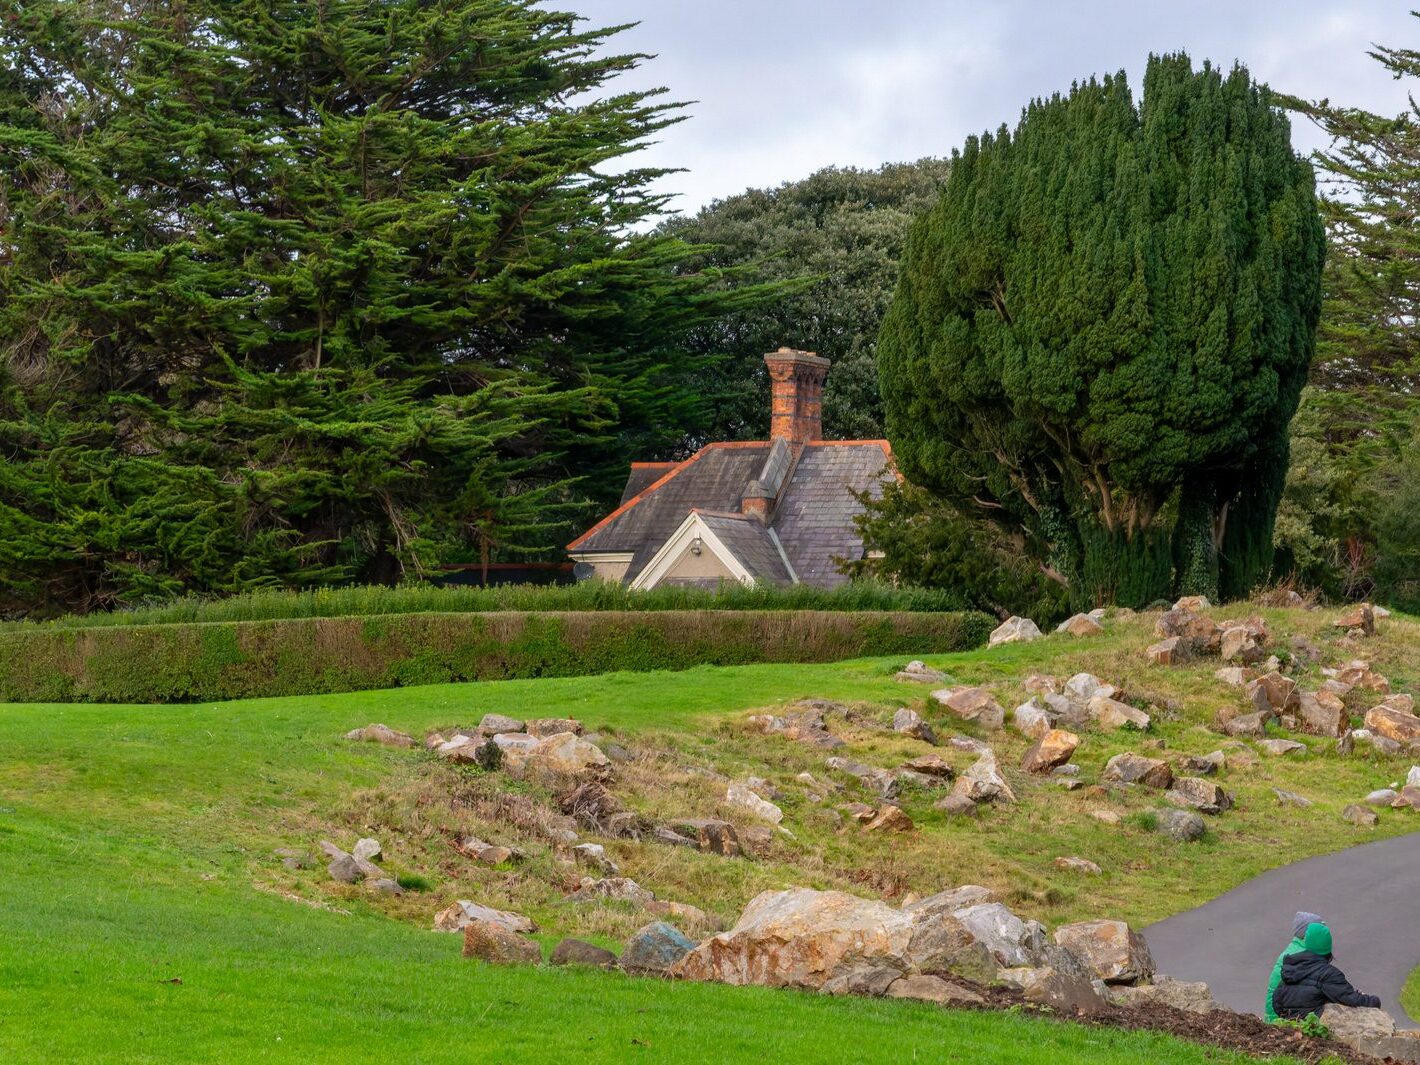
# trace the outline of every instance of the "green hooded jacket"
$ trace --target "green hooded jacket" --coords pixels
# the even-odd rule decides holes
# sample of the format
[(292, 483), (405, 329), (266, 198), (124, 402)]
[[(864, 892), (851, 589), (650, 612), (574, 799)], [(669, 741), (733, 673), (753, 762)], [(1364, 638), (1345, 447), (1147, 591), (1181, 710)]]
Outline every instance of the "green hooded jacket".
[(1293, 929), (1293, 939), (1278, 957), (1271, 974), (1267, 989), (1264, 1010), (1264, 1017), (1269, 1024), (1279, 1019), (1273, 1007), (1273, 995), (1281, 980), (1284, 959), (1290, 955), (1306, 949), (1303, 941), (1307, 927), (1312, 923), (1324, 923), (1319, 915), (1305, 911), (1299, 911), (1294, 915)]

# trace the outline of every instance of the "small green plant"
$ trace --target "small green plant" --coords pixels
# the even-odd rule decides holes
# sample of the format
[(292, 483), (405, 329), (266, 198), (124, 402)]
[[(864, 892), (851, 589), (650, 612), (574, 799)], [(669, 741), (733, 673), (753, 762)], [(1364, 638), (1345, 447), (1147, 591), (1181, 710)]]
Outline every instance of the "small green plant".
[(433, 886), (432, 882), (423, 876), (415, 874), (404, 874), (397, 877), (396, 881), (402, 889), (412, 891), (423, 892), (431, 890)]
[(1158, 815), (1156, 811), (1140, 811), (1127, 815), (1124, 819), (1125, 823), (1145, 831), (1156, 831), (1158, 826)]
[(1304, 1018), (1299, 1020), (1279, 1019), (1276, 1023), (1280, 1026), (1293, 1029), (1313, 1038), (1324, 1039), (1330, 1037), (1331, 1032), (1328, 1026), (1314, 1013), (1310, 1013)]

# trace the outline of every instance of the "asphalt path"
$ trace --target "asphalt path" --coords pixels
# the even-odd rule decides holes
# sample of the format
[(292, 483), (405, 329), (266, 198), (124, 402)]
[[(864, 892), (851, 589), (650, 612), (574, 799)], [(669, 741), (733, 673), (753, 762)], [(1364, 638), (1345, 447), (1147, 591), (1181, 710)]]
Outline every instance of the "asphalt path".
[(1381, 997), (1383, 1007), (1403, 1025), (1416, 1023), (1399, 1005), (1398, 996), (1409, 973), (1420, 965), (1420, 832), (1354, 847), (1271, 870), (1202, 906), (1145, 928), (1144, 933), (1159, 972), (1180, 980), (1206, 980), (1215, 998), (1235, 1010), (1261, 1014), (1267, 981), (1278, 953), (1288, 944), (1294, 913), (1304, 910), (1321, 915), (1332, 930), (1336, 963), (1359, 991)]

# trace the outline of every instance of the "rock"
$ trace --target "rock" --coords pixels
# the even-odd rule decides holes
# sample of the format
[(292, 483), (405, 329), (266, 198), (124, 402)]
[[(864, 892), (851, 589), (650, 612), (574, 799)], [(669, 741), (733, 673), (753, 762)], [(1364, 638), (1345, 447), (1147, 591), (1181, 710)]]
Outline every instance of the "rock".
[(604, 877), (616, 877), (619, 873), (619, 869), (615, 862), (606, 854), (605, 849), (601, 844), (589, 843), (581, 843), (572, 847), (572, 853), (577, 864), (594, 869)]
[(970, 905), (956, 911), (951, 915), (1004, 967), (1035, 965), (1038, 961), (1045, 943), (1044, 929), (1035, 921), (1024, 921), (1002, 904), (991, 902)]
[(782, 891), (766, 891), (752, 899), (733, 928), (698, 945), (671, 968), (670, 974), (688, 979), (817, 990), (834, 978), (865, 966), (894, 969), (902, 976), (910, 971), (909, 951), (914, 925), (913, 915), (897, 911), (879, 901), (860, 898), (840, 892), (793, 888)]
[(843, 967), (822, 985), (820, 990), (822, 994), (838, 996), (882, 997), (894, 982), (902, 979), (901, 969), (893, 966), (867, 961)]
[(1340, 737), (1349, 725), (1349, 717), (1342, 699), (1334, 693), (1325, 690), (1314, 693), (1299, 693), (1296, 711), (1301, 726), (1306, 732), (1317, 735), (1333, 737)]
[(935, 802), (934, 808), (944, 812), (951, 816), (971, 816), (976, 814), (976, 804), (967, 794), (958, 794), (952, 793)]
[(1155, 623), (1155, 633), (1161, 640), (1179, 636), (1181, 645), (1187, 647), (1191, 654), (1215, 654), (1220, 650), (1221, 630), (1218, 625), (1209, 619), (1186, 610), (1173, 609), (1162, 614)]
[(915, 826), (909, 815), (899, 807), (891, 805), (885, 805), (876, 814), (873, 819), (864, 825), (864, 830), (874, 832), (910, 832), (914, 830)]
[(1163, 976), (1155, 976), (1152, 983), (1132, 986), (1125, 985), (1110, 987), (1107, 997), (1112, 1005), (1128, 1008), (1135, 1008), (1162, 1005), (1194, 1014), (1204, 1014), (1227, 1009), (1214, 999), (1207, 984), (1202, 982), (1177, 981)]
[(1371, 708), (1365, 716), (1365, 725), (1370, 731), (1404, 746), (1420, 741), (1420, 717), (1384, 705)]
[(720, 931), (723, 927), (722, 923), (704, 911), (692, 905), (673, 901), (656, 899), (644, 904), (644, 908), (650, 913), (664, 920), (672, 920), (704, 930)]
[(1255, 663), (1262, 658), (1262, 650), (1252, 632), (1246, 626), (1234, 626), (1223, 631), (1220, 637), (1220, 656), (1224, 661), (1231, 662)]
[(1407, 786), (1420, 786), (1420, 765), (1412, 765), (1407, 773), (1406, 782)]
[(1081, 672), (1068, 679), (1065, 683), (1062, 694), (1070, 700), (1083, 704), (1088, 704), (1090, 700), (1096, 697), (1113, 698), (1119, 694), (1119, 689), (1102, 681), (1092, 674)]
[(965, 908), (999, 901), (995, 893), (989, 889), (978, 885), (964, 885), (959, 887), (948, 889), (903, 905), (902, 910), (923, 917), (933, 914), (951, 914)]
[[(1274, 671), (1263, 675), (1252, 681), (1245, 688), (1245, 692), (1252, 698), (1257, 709), (1264, 709), (1269, 707), (1277, 713), (1287, 712), (1296, 708), (1299, 699), (1296, 682), (1280, 673)], [(1257, 692), (1261, 692), (1261, 698), (1256, 697)]]
[(1270, 755), (1279, 756), (1306, 752), (1307, 748), (1301, 743), (1285, 739), (1275, 738), (1261, 740), (1258, 744), (1259, 749)]
[(1362, 1007), (1349, 1007), (1331, 1003), (1322, 1008), (1321, 1019), (1330, 1030), (1332, 1038), (1358, 1050), (1364, 1050), (1365, 1043), (1370, 1040), (1389, 1038), (1396, 1033), (1396, 1025), (1394, 1019), (1381, 1009)]
[(537, 931), (537, 926), (531, 919), (514, 912), (498, 910), (466, 900), (460, 900), (434, 916), (434, 930), (444, 932), (454, 932), (461, 931), (472, 922), (499, 924), (513, 933), (529, 933)]
[(1178, 809), (1157, 810), (1156, 817), (1156, 826), (1158, 831), (1176, 842), (1192, 842), (1200, 839), (1206, 834), (1206, 826), (1202, 818), (1193, 811)]
[[(555, 733), (540, 739), (528, 736), (534, 743), (530, 748), (518, 743), (510, 747), (502, 743), (505, 764), (511, 771), (527, 767), (540, 771), (568, 775), (576, 775), (588, 771), (603, 770), (611, 764), (601, 749), (584, 738), (572, 732)], [(499, 734), (495, 741), (501, 741), (508, 737)]]
[(1046, 773), (1069, 762), (1080, 744), (1080, 738), (1072, 732), (1052, 729), (1042, 735), (1023, 757), (1022, 768), (1029, 773)]
[(665, 973), (695, 948), (696, 944), (672, 925), (660, 920), (642, 927), (627, 940), (620, 959), (620, 966), (627, 972), (640, 974)]
[(558, 795), (556, 801), (559, 810), (574, 819), (576, 823), (594, 832), (608, 833), (608, 828), (615, 816), (624, 812), (623, 804), (602, 784), (596, 781), (584, 781)]
[(378, 893), (397, 896), (404, 894), (405, 890), (395, 879), (383, 877), (369, 881), (370, 888)]
[(726, 802), (756, 817), (774, 824), (779, 824), (783, 819), (783, 812), (777, 805), (762, 798), (744, 784), (732, 783), (727, 788), (725, 798)]
[(1031, 739), (1038, 739), (1053, 728), (1057, 715), (1042, 705), (1034, 697), (1016, 708), (1012, 713), (1012, 718), (1015, 729)]
[(341, 883), (354, 884), (365, 878), (365, 874), (360, 865), (351, 855), (343, 854), (332, 859), (328, 864), (327, 871), (331, 877)]
[(1369, 637), (1375, 635), (1375, 617), (1373, 609), (1369, 604), (1361, 603), (1351, 608), (1335, 619), (1334, 627), (1342, 629), (1351, 633)]
[[(1350, 689), (1361, 688), (1371, 690), (1383, 695), (1389, 693), (1390, 688), (1389, 681), (1383, 676), (1371, 669), (1368, 661), (1356, 659), (1347, 663), (1336, 672), (1334, 679), (1342, 685), (1349, 685)], [(1337, 692), (1344, 696), (1347, 692)]]
[(990, 634), (988, 641), (989, 647), (1018, 642), (1030, 641), (1042, 637), (1041, 632), (1034, 622), (1026, 618), (1012, 616)]
[(1224, 667), (1216, 670), (1214, 676), (1225, 684), (1239, 687), (1245, 685), (1248, 679), (1248, 671), (1243, 667)]
[(1296, 793), (1275, 787), (1272, 790), (1278, 801), (1279, 805), (1290, 806), (1302, 809), (1310, 808), (1315, 805), (1312, 801)]
[(939, 689), (931, 693), (931, 699), (952, 712), (961, 719), (974, 722), (988, 730), (998, 729), (1003, 726), (1005, 712), (988, 690), (980, 687)]
[(554, 966), (571, 965), (582, 965), (608, 969), (617, 967), (618, 961), (617, 956), (610, 951), (578, 939), (568, 938), (560, 941), (549, 956), (549, 963)]
[(537, 943), (511, 931), (501, 924), (489, 921), (472, 921), (464, 927), (463, 956), (495, 964), (539, 964), (542, 959), (540, 947)]
[(748, 719), (750, 726), (762, 732), (781, 734), (787, 739), (823, 749), (835, 749), (844, 745), (844, 741), (830, 733), (827, 728), (824, 709), (816, 706), (806, 706), (799, 712), (783, 716), (761, 714), (752, 716)]
[(1183, 768), (1190, 774), (1196, 776), (1211, 776), (1226, 768), (1226, 757), (1223, 751), (1219, 750), (1203, 756), (1190, 756), (1185, 758), (1182, 763)]
[(1114, 811), (1105, 809), (1097, 809), (1090, 811), (1090, 815), (1103, 823), (1113, 826), (1117, 826), (1121, 824), (1122, 820), (1121, 815)]
[(1107, 762), (1101, 777), (1101, 782), (1121, 784), (1137, 784), (1160, 789), (1167, 789), (1174, 783), (1172, 770), (1166, 762), (1133, 753), (1122, 753), (1113, 757)]
[(1207, 597), (1202, 595), (1183, 596), (1175, 602), (1173, 609), (1195, 613), (1210, 609), (1211, 605)]
[(1271, 720), (1272, 715), (1269, 710), (1231, 716), (1223, 722), (1222, 729), (1225, 734), (1234, 737), (1260, 737), (1264, 735), (1266, 723)]
[(1174, 805), (1193, 809), (1206, 814), (1216, 815), (1232, 807), (1234, 798), (1212, 781), (1195, 777), (1183, 777), (1175, 780), (1171, 789), (1166, 793), (1165, 798)]
[(861, 784), (878, 794), (882, 799), (894, 799), (900, 791), (900, 784), (896, 774), (884, 769), (868, 766), (850, 759), (835, 756), (826, 759), (826, 766), (830, 769), (846, 773), (858, 779)]
[[(459, 736), (440, 745), (436, 750), (439, 757), (454, 764), (466, 764), (475, 765), (487, 772), (492, 772), (501, 768), (504, 760), (503, 746), (496, 741), (502, 737), (496, 737), (481, 741), (464, 736)], [(530, 746), (532, 741), (528, 737)]]
[(1174, 636), (1150, 645), (1146, 650), (1146, 657), (1153, 664), (1163, 666), (1171, 666), (1180, 665), (1189, 660), (1191, 648), (1183, 642), (1182, 637)]
[(1125, 703), (1101, 696), (1096, 696), (1090, 700), (1088, 705), (1090, 716), (1103, 728), (1123, 728), (1128, 727), (1147, 732), (1150, 725), (1149, 715)]
[(933, 975), (913, 975), (898, 977), (886, 988), (886, 997), (910, 999), (947, 1005), (956, 1004), (984, 1005), (985, 999), (977, 993)]
[(1155, 965), (1143, 936), (1121, 921), (1095, 920), (1066, 925), (1057, 929), (1054, 938), (1056, 944), (1067, 949), (1082, 961), (1091, 974), (1109, 984), (1136, 984), (1149, 979), (1155, 971)]
[(345, 734), (345, 739), (355, 741), (373, 742), (392, 747), (401, 748), (409, 748), (415, 746), (416, 741), (409, 735), (396, 731), (383, 724), (373, 723), (362, 728), (355, 729)]
[[(1403, 746), (1397, 741), (1375, 733), (1368, 729), (1356, 729), (1349, 733), (1353, 744), (1357, 742), (1363, 742), (1388, 755), (1400, 754)], [(1338, 750), (1342, 741), (1338, 740)]]
[(506, 846), (492, 845), (476, 837), (465, 837), (459, 844), (458, 848), (483, 865), (496, 866), (520, 857), (520, 852)]
[(1102, 868), (1094, 862), (1080, 857), (1069, 856), (1055, 858), (1054, 864), (1058, 869), (1090, 875), (1102, 875)]
[(1011, 983), (1019, 989), (1027, 1002), (1049, 1007), (1054, 1011), (1066, 1013), (1093, 1013), (1108, 1005), (1096, 990), (1088, 976), (1062, 973), (1049, 965), (1035, 968), (1020, 968), (1009, 971), (1013, 974)]
[(940, 684), (947, 681), (947, 674), (931, 668), (921, 661), (914, 661), (909, 663), (900, 671), (896, 675), (896, 681), (907, 683), (921, 683)]
[(1375, 811), (1358, 804), (1349, 804), (1342, 811), (1341, 815), (1343, 820), (1360, 827), (1374, 827), (1378, 824), (1379, 818)]
[(361, 838), (355, 845), (351, 853), (356, 860), (374, 861), (382, 856), (382, 849), (378, 840), (371, 838)]
[(567, 718), (541, 718), (527, 721), (525, 727), (527, 733), (538, 738), (545, 738), (563, 733), (569, 733), (579, 736), (583, 734), (583, 726), (581, 722), (575, 719)]
[(873, 806), (859, 802), (854, 802), (838, 807), (853, 820), (861, 824), (866, 824), (874, 819), (877, 815), (877, 810)]
[(1076, 614), (1058, 626), (1055, 632), (1066, 633), (1077, 638), (1081, 638), (1102, 635), (1105, 631), (1099, 621), (1087, 614)]
[(483, 717), (478, 727), (478, 731), (486, 735), (494, 735), (506, 733), (523, 733), (527, 727), (523, 721), (500, 714), (490, 713)]
[(1382, 701), (1381, 705), (1408, 714), (1414, 714), (1415, 704), (1414, 698), (1407, 694), (1391, 694)]
[(953, 788), (953, 794), (963, 796), (975, 803), (995, 802), (1016, 803), (1016, 795), (1000, 772), (994, 753), (988, 751), (979, 756), (978, 760), (958, 778)]
[(1022, 682), (1022, 687), (1028, 694), (1037, 695), (1057, 694), (1059, 690), (1059, 684), (1055, 676), (1034, 673), (1027, 676)]
[(915, 758), (904, 764), (904, 768), (908, 769), (914, 772), (944, 779), (950, 781), (955, 775), (955, 769), (937, 754), (928, 753)]
[(1415, 809), (1420, 809), (1420, 787), (1407, 784), (1400, 789), (1396, 797), (1391, 802), (1391, 807), (1398, 809), (1406, 808)]
[(633, 880), (623, 877), (614, 877), (595, 879), (586, 876), (581, 882), (580, 886), (567, 897), (568, 901), (575, 903), (584, 903), (610, 901), (615, 902), (627, 902), (639, 905), (645, 905), (655, 900), (654, 894), (648, 890), (643, 888)]
[(1390, 806), (1399, 794), (1394, 788), (1375, 789), (1367, 795), (1363, 801), (1367, 806)]
[(936, 735), (930, 724), (917, 712), (907, 708), (900, 708), (894, 713), (893, 726), (894, 731), (928, 743), (936, 744)]
[(689, 837), (701, 852), (727, 857), (735, 857), (743, 854), (736, 828), (728, 822), (716, 819), (689, 819), (674, 822), (674, 828), (680, 833)]

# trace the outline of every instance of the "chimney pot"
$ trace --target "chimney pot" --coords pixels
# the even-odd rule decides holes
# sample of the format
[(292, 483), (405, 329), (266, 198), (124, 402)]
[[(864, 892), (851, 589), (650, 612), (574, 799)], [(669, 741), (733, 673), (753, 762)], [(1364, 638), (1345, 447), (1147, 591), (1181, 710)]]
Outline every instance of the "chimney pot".
[(809, 352), (782, 347), (764, 356), (772, 385), (771, 418), (771, 439), (783, 439), (798, 451), (808, 442), (822, 438), (822, 390), (830, 365), (830, 360)]

